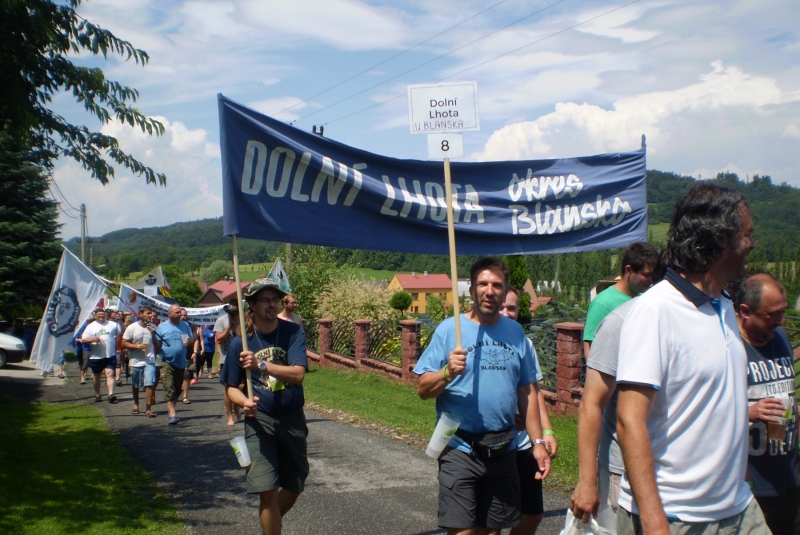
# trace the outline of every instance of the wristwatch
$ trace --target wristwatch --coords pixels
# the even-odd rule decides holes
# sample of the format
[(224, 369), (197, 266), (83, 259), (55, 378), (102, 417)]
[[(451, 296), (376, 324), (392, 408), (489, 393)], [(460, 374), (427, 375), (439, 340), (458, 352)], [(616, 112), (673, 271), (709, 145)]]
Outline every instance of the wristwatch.
[(546, 447), (546, 444), (544, 440), (542, 439), (534, 439), (531, 441), (532, 445), (533, 446), (538, 445), (540, 444)]
[(266, 362), (266, 361), (262, 359), (262, 360), (259, 361), (258, 368), (261, 372), (266, 372), (266, 367), (267, 369)]

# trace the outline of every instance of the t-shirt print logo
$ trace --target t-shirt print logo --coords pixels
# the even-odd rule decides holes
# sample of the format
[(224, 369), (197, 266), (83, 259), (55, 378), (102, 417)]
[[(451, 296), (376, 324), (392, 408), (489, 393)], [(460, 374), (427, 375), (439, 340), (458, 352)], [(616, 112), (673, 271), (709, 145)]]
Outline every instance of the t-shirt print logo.
[[(284, 365), (288, 365), (288, 360), (286, 352), (282, 347), (269, 347), (260, 350), (255, 354), (256, 358), (275, 364)], [(287, 387), (284, 382), (272, 376), (265, 372), (260, 372), (259, 376), (259, 380), (266, 389), (276, 392), (283, 390)]]
[(501, 348), (493, 348), (489, 349), (483, 349), (481, 356), (481, 370), (505, 370), (506, 368), (505, 363), (513, 358), (510, 352)]

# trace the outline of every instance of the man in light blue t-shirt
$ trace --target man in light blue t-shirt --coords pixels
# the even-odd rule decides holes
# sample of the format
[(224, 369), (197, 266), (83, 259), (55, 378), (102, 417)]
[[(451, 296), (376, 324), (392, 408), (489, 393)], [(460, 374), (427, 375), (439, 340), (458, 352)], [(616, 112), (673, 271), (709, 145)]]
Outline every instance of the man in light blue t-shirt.
[(534, 445), (534, 455), (540, 468), (537, 478), (544, 479), (550, 471), (550, 457), (543, 441), (537, 398), (529, 395), (532, 388), (536, 389), (532, 351), (520, 325), (500, 314), (508, 282), (508, 267), (499, 257), (480, 257), (470, 268), (472, 310), (461, 316), (462, 344), (456, 343), (454, 318), (447, 319), (437, 328), (429, 345), (413, 371), (419, 376), (418, 393), (422, 399), (436, 398), (437, 417), (446, 412), (462, 423), (439, 459), (439, 525), (452, 534), (477, 528), (479, 533), (500, 533), (501, 529), (516, 526), (520, 520), (520, 490), (514, 455), (506, 454), (515, 451), (514, 419), (517, 410), (525, 416), (526, 428)]
[(161, 322), (157, 329), (156, 348), (163, 361), (161, 368), (161, 380), (164, 386), (165, 399), (169, 415), (168, 425), (176, 425), (178, 421), (175, 409), (176, 402), (182, 391), (184, 371), (187, 365), (186, 354), (186, 349), (193, 340), (192, 332), (188, 325), (181, 321), (181, 309), (179, 305), (175, 304), (168, 309), (168, 321)]

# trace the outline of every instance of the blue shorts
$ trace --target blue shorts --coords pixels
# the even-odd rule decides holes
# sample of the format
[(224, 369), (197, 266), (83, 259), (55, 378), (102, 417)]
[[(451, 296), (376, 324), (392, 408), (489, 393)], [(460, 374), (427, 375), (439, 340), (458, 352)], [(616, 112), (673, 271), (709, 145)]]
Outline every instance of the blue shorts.
[(131, 374), (130, 381), (132, 386), (136, 389), (155, 386), (156, 382), (156, 366), (152, 363), (146, 363), (145, 366), (141, 366), (131, 367)]
[(93, 373), (102, 373), (104, 369), (116, 370), (116, 357), (112, 357), (114, 358), (89, 359), (89, 367)]

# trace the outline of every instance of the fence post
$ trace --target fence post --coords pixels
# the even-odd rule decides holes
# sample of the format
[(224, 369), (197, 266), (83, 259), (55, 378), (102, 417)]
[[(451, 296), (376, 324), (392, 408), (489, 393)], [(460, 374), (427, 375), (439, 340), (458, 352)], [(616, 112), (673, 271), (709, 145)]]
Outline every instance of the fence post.
[(583, 363), (582, 335), (584, 324), (572, 322), (564, 322), (553, 325), (557, 331), (557, 364), (556, 368), (557, 382), (557, 395), (556, 408), (563, 412), (575, 412), (580, 404), (582, 389), (580, 379)]
[(332, 325), (333, 319), (328, 318), (318, 320), (319, 330), (319, 344), (320, 366), (324, 365), (327, 361), (326, 354), (331, 350), (332, 336)]
[(410, 380), (412, 375), (411, 371), (416, 362), (417, 357), (420, 347), (420, 330), (421, 322), (414, 320), (400, 320), (402, 338), (401, 379), (405, 381)]
[(355, 347), (354, 356), (356, 368), (360, 370), (362, 358), (367, 357), (367, 354), (370, 341), (370, 320), (355, 320)]

